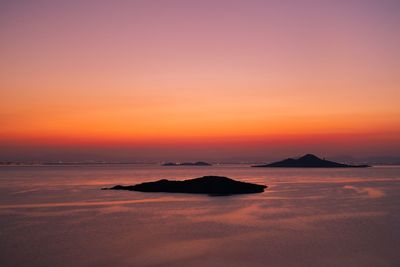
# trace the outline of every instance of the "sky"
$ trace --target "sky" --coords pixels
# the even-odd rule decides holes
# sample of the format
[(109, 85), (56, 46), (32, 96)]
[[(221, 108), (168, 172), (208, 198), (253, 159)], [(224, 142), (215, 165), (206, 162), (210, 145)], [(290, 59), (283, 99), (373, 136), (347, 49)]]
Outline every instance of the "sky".
[(313, 153), (327, 157), (358, 158), (376, 157), (391, 158), (400, 156), (400, 2), (395, 0), (291, 0), (239, 1), (231, 0), (177, 1), (173, 0), (119, 1), (75, 1), (10, 1), (0, 0), (0, 160), (65, 161), (82, 160), (130, 161), (172, 160), (265, 161), (282, 157)]

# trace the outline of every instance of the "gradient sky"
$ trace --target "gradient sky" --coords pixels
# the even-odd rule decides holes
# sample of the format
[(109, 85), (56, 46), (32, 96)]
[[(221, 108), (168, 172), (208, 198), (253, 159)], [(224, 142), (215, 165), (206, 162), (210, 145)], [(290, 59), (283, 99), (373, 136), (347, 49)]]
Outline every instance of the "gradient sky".
[(330, 157), (345, 155), (360, 158), (375, 156), (400, 157), (400, 1), (357, 0), (189, 1), (150, 0), (132, 1), (2, 1), (0, 6), (0, 160), (185, 160), (265, 160), (311, 152)]

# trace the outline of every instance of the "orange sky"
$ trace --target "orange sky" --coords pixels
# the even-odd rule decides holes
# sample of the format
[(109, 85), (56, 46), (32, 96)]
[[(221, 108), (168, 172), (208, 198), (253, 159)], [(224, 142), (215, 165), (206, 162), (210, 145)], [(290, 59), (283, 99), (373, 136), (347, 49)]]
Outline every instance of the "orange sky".
[(160, 151), (152, 150), (154, 154), (163, 154), (166, 150), (176, 157), (193, 156), (196, 150), (207, 144), (222, 145), (236, 148), (225, 155), (221, 152), (220, 159), (235, 153), (262, 154), (245, 150), (250, 145), (277, 152), (300, 153), (308, 148), (295, 148), (296, 143), (308, 143), (310, 150), (322, 151), (329, 155), (342, 153), (328, 143), (343, 145), (343, 154), (359, 156), (363, 153), (396, 156), (396, 149), (400, 147), (400, 66), (399, 5), (394, 1), (309, 1), (294, 1), (171, 1), (168, 5), (161, 1), (73, 1), (61, 4), (51, 1), (0, 4), (0, 33), (2, 37), (0, 48), (0, 147), (6, 148), (0, 154), (0, 159), (5, 159), (10, 151), (28, 145), (36, 147), (28, 153), (12, 154), (16, 158), (35, 158), (35, 149), (58, 150), (57, 157), (62, 158), (64, 146), (87, 147), (103, 147), (124, 145), (135, 150), (137, 155), (156, 144), (160, 146)]

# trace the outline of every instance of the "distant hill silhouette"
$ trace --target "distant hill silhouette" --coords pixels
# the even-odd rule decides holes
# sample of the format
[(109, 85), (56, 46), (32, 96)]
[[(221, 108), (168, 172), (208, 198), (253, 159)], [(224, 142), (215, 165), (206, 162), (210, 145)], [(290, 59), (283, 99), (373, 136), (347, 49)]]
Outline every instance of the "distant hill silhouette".
[(211, 166), (212, 164), (205, 162), (189, 162), (179, 163), (170, 162), (162, 164), (162, 166)]
[(289, 158), (284, 160), (263, 165), (255, 165), (251, 167), (276, 167), (297, 168), (356, 168), (371, 167), (368, 165), (351, 165), (334, 162), (319, 158), (312, 154), (307, 154), (297, 159)]
[(267, 186), (238, 181), (226, 177), (218, 176), (206, 176), (198, 178), (181, 181), (168, 180), (164, 179), (153, 182), (147, 182), (135, 185), (127, 186), (118, 185), (111, 188), (103, 188), (104, 190), (108, 189), (115, 190), (126, 190), (146, 192), (159, 192), (182, 193), (207, 194), (212, 195), (230, 195), (235, 194), (258, 193), (263, 192)]

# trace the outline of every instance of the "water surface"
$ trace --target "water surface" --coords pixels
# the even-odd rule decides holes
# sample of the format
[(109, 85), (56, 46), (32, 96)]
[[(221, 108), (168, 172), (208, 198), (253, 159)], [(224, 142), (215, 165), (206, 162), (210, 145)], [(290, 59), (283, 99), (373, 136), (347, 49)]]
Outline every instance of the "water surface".
[[(225, 165), (209, 167), (164, 167), (153, 165), (94, 165), (90, 166), (0, 166), (0, 266), (215, 266), (317, 266), (361, 266), (366, 267), (386, 266), (391, 267), (400, 266), (400, 167), (378, 167), (363, 169), (284, 169), (250, 168), (246, 165)], [(118, 184), (132, 184), (164, 178), (175, 179), (196, 178), (204, 175), (220, 175), (244, 181), (269, 185), (265, 193), (234, 196), (214, 197), (203, 195), (131, 192), (98, 189)]]

